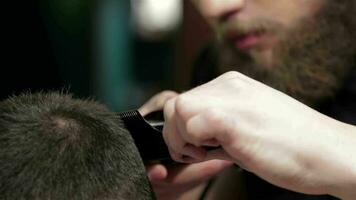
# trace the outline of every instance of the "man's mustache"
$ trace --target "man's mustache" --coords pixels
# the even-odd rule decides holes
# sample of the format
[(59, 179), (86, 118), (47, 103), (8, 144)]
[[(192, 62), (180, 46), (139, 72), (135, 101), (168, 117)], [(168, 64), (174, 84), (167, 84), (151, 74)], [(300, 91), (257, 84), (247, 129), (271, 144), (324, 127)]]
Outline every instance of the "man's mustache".
[(229, 36), (238, 35), (245, 35), (251, 33), (275, 33), (283, 26), (281, 23), (266, 19), (257, 18), (246, 21), (245, 21), (238, 19), (233, 19), (229, 20), (218, 25), (217, 30), (216, 30), (220, 38), (228, 38)]

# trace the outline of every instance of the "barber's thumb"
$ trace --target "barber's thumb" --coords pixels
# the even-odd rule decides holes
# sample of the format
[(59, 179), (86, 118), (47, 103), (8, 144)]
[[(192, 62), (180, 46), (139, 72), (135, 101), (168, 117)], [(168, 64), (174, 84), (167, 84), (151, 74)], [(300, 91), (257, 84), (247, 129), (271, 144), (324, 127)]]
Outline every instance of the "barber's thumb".
[(150, 181), (153, 182), (157, 182), (162, 181), (167, 178), (168, 174), (166, 167), (160, 164), (154, 164), (156, 165), (147, 166), (146, 169), (147, 175)]

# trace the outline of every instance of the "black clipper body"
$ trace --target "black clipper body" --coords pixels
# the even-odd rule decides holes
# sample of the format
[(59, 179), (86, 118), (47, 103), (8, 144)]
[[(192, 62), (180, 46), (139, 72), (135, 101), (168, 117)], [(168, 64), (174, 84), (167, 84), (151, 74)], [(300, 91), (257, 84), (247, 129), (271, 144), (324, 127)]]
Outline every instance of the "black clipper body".
[[(134, 111), (129, 111), (117, 113), (122, 120), (125, 126), (128, 130), (132, 136), (137, 147), (144, 162), (145, 163), (154, 163), (159, 162), (169, 164), (174, 162), (171, 158), (169, 153), (168, 148), (165, 143), (163, 137), (162, 132), (164, 124), (164, 120), (163, 111), (157, 111), (150, 113), (144, 117), (136, 110), (132, 110)], [(214, 150), (221, 147), (205, 147), (207, 151)]]
[(166, 161), (168, 162), (172, 161), (167, 147), (164, 141), (162, 133), (163, 125), (164, 125), (163, 112), (159, 111), (153, 112), (149, 114), (144, 118), (137, 110), (132, 110), (134, 111), (129, 111), (118, 113), (119, 116), (122, 120), (125, 126), (128, 130), (133, 138), (142, 158), (145, 163), (149, 163)]

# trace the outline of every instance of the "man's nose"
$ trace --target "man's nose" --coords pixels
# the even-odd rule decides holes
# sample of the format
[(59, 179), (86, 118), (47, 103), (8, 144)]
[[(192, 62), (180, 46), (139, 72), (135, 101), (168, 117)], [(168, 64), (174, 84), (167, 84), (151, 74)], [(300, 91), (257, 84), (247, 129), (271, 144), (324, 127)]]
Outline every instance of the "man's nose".
[(247, 1), (248, 0), (201, 0), (200, 3), (200, 7), (202, 10), (203, 15), (208, 18), (220, 21), (224, 21), (231, 17), (232, 16), (240, 12), (244, 7)]

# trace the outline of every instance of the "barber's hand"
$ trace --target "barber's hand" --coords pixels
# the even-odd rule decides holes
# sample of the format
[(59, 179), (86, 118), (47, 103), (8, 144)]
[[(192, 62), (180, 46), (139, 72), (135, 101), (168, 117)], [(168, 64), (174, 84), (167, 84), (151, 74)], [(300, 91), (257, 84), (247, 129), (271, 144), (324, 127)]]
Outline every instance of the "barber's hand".
[[(355, 146), (355, 137), (349, 137), (344, 134), (347, 126), (315, 111), (290, 97), (265, 85), (237, 72), (229, 72), (210, 82), (169, 100), (166, 104), (164, 110), (165, 117), (164, 136), (172, 157), (175, 161), (188, 163), (214, 159), (229, 159), (266, 180), (276, 185), (296, 191), (311, 194), (324, 194), (334, 192), (336, 184), (347, 180), (351, 183), (356, 183), (348, 176), (355, 173), (350, 167), (350, 158), (354, 158)], [(207, 152), (202, 146), (222, 146), (220, 151)]]
[[(155, 164), (146, 166), (147, 173), (156, 195), (157, 199), (168, 200), (185, 199), (194, 200), (195, 195), (199, 197), (200, 194), (195, 194), (194, 188), (204, 184), (210, 178), (218, 174), (227, 167), (232, 165), (232, 162), (220, 160), (213, 160), (196, 164), (190, 164), (165, 166), (161, 164)], [(142, 106), (139, 109), (140, 114), (144, 116), (151, 112), (164, 109), (162, 108), (168, 100), (179, 95), (175, 92), (171, 91), (164, 91), (155, 95)]]

